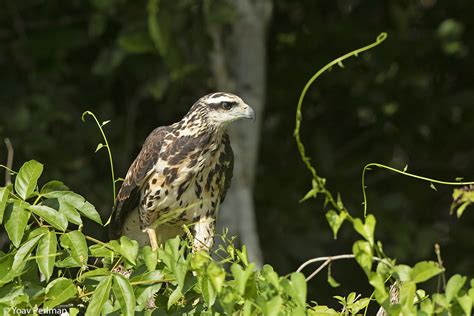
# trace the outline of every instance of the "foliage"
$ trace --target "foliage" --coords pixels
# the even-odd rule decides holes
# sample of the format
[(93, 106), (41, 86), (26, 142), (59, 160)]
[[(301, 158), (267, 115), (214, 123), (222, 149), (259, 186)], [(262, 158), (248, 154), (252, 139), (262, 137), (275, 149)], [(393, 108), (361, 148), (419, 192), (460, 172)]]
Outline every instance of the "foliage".
[[(0, 254), (0, 270), (5, 271), (0, 280), (0, 310), (21, 309), (38, 312), (39, 308), (69, 308), (72, 314), (150, 314), (155, 311), (165, 314), (190, 314), (213, 315), (217, 314), (266, 315), (328, 315), (335, 314), (352, 315), (367, 311), (373, 299), (391, 315), (470, 314), (474, 303), (474, 281), (467, 282), (467, 277), (455, 274), (434, 293), (429, 289), (430, 280), (436, 277), (443, 281), (445, 272), (439, 251), (437, 261), (421, 261), (411, 266), (399, 263), (385, 254), (381, 242), (375, 238), (376, 220), (374, 214), (365, 214), (360, 218), (350, 214), (338, 194), (336, 199), (327, 188), (325, 179), (319, 177), (306, 156), (299, 134), (301, 119), (301, 107), (304, 95), (315, 76), (304, 89), (298, 105), (295, 134), (301, 155), (311, 173), (313, 186), (303, 200), (323, 194), (328, 211), (325, 216), (336, 239), (343, 223), (348, 221), (360, 238), (353, 243), (351, 254), (309, 260), (296, 272), (280, 277), (269, 264), (258, 270), (248, 259), (245, 246), (237, 250), (226, 234), (221, 235), (222, 242), (212, 255), (204, 251), (192, 252), (191, 241), (177, 237), (168, 241), (155, 252), (148, 246), (140, 248), (137, 242), (124, 237), (106, 243), (83, 233), (84, 221), (91, 220), (102, 225), (102, 221), (95, 207), (80, 195), (72, 191), (62, 182), (53, 180), (39, 187), (38, 182), (43, 171), (43, 165), (33, 160), (24, 163), (16, 175), (14, 183), (0, 189), (0, 219), (11, 241), (9, 252)], [(328, 283), (334, 287), (340, 286), (331, 273), (332, 262), (341, 259), (354, 259), (361, 268), (373, 290), (372, 295), (365, 297), (353, 291), (346, 296), (337, 295), (333, 298), (342, 306), (339, 312), (324, 304), (307, 303), (307, 281), (328, 266)], [(472, 202), (472, 186), (455, 189), (453, 206), (459, 217)], [(379, 164), (370, 164), (433, 183), (457, 185), (473, 185), (469, 182), (446, 182), (422, 177)], [(300, 271), (311, 263), (325, 261), (312, 275), (306, 278)], [(106, 143), (99, 148), (106, 147), (109, 151), (109, 158), (112, 166), (112, 156), (102, 126), (94, 116)], [(328, 65), (340, 64), (342, 59), (355, 55), (353, 51)], [(366, 193), (363, 209), (367, 207)], [(112, 170), (112, 184), (116, 182)], [(319, 74), (330, 67), (325, 67)]]
[[(150, 313), (155, 309), (178, 315), (188, 313), (213, 314), (217, 312), (229, 314), (240, 311), (245, 315), (260, 313), (267, 315), (304, 315), (306, 308), (306, 283), (302, 274), (296, 272), (286, 276), (279, 276), (268, 264), (258, 271), (253, 263), (249, 263), (245, 247), (237, 250), (225, 235), (221, 236), (223, 242), (214, 254), (217, 259), (213, 259), (209, 253), (202, 251), (194, 253), (190, 251), (192, 242), (175, 237), (154, 253), (149, 246), (139, 249), (138, 243), (125, 237), (105, 243), (83, 234), (82, 229), (85, 218), (102, 223), (95, 208), (81, 196), (71, 191), (60, 181), (49, 181), (39, 189), (38, 181), (44, 166), (32, 159), (23, 165), (16, 176), (15, 185), (2, 188), (1, 211), (3, 223), (12, 242), (8, 253), (1, 253), (0, 270), (6, 272), (0, 279), (0, 310), (10, 309), (38, 310), (38, 308), (70, 307), (73, 314), (84, 308), (86, 315), (97, 315), (101, 313), (119, 313), (132, 316), (135, 312)], [(230, 272), (225, 269), (226, 265), (230, 265)]]

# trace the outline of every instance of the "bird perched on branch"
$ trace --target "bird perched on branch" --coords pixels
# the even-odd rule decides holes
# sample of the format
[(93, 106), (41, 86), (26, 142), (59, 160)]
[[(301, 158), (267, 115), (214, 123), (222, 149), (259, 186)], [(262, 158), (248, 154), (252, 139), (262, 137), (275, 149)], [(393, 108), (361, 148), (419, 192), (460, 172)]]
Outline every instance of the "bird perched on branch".
[(201, 97), (180, 121), (168, 126), (158, 127), (148, 136), (139, 154), (128, 170), (125, 179), (117, 196), (111, 219), (110, 235), (114, 240), (123, 234), (136, 240), (142, 245), (149, 244), (155, 249), (168, 239), (184, 233), (183, 225), (188, 225), (194, 237), (193, 247), (195, 250), (212, 248), (217, 210), (224, 199), (232, 178), (233, 166), (233, 154), (226, 128), (230, 123), (240, 119), (255, 119), (255, 114), (252, 108), (237, 96), (229, 93), (218, 92)]

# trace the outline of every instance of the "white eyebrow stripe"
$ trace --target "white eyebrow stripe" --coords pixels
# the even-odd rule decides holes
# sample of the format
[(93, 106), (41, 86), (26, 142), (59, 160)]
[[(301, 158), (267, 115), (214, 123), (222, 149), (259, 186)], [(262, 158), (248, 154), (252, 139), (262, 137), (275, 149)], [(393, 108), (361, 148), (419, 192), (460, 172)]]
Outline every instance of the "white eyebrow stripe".
[(225, 101), (230, 102), (240, 102), (235, 97), (227, 96), (218, 96), (220, 97), (212, 98), (212, 96), (209, 100), (209, 103), (214, 104), (218, 104)]

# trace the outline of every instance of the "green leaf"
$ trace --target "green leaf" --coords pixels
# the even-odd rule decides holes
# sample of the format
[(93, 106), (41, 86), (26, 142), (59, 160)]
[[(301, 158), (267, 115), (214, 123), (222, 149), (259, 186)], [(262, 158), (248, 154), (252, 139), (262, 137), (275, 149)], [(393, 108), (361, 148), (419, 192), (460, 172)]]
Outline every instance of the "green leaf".
[(62, 277), (56, 279), (49, 283), (46, 289), (44, 308), (53, 308), (63, 303), (77, 295), (77, 290), (72, 280)]
[(357, 315), (358, 312), (363, 309), (370, 303), (370, 299), (368, 298), (362, 298), (357, 301), (353, 303), (351, 307), (351, 311), (352, 315)]
[(85, 316), (93, 316), (100, 315), (103, 307), (109, 297), (113, 277), (112, 275), (102, 279), (97, 286), (93, 294), (86, 311)]
[(207, 270), (207, 274), (213, 286), (217, 293), (220, 293), (224, 284), (226, 274), (224, 269), (214, 262), (211, 262), (208, 267)]
[(35, 214), (39, 216), (58, 230), (65, 231), (68, 225), (68, 222), (66, 216), (50, 207), (43, 205), (31, 205), (27, 208)]
[(445, 291), (446, 298), (449, 304), (457, 295), (462, 288), (467, 280), (467, 277), (458, 274), (454, 275), (448, 280)]
[(418, 263), (413, 267), (412, 272), (412, 280), (416, 283), (420, 283), (425, 281), (435, 276), (444, 271), (436, 262), (430, 261), (424, 261)]
[(55, 191), (69, 191), (69, 189), (63, 182), (55, 180), (53, 180), (48, 182), (41, 188), (40, 192), (42, 195)]
[(375, 296), (379, 304), (382, 304), (388, 296), (387, 289), (386, 291), (384, 280), (382, 276), (374, 272), (370, 272), (372, 273), (369, 273), (369, 283), (374, 287), (375, 291)]
[(290, 279), (292, 286), (295, 290), (295, 294), (296, 294), (294, 298), (296, 301), (298, 305), (303, 307), (306, 306), (307, 284), (305, 280), (305, 278), (303, 274), (299, 272), (294, 272), (296, 273), (292, 273)]
[(216, 298), (217, 297), (216, 292), (212, 284), (207, 275), (204, 275), (201, 282), (201, 289), (204, 300), (206, 304), (209, 309), (214, 305)]
[(88, 250), (86, 240), (81, 231), (75, 230), (62, 235), (61, 234), (60, 240), (61, 246), (66, 249), (68, 249), (72, 257), (80, 266), (84, 266), (87, 264), (88, 256)]
[(400, 285), (400, 293), (399, 295), (400, 299), (400, 303), (406, 307), (407, 308), (413, 307), (413, 305), (415, 300), (416, 284), (412, 281), (408, 281), (410, 282), (402, 282)]
[(53, 272), (56, 254), (57, 250), (57, 240), (55, 232), (51, 231), (42, 237), (40, 241), (36, 250), (36, 261), (38, 265), (39, 269), (44, 275), (48, 282)]
[(119, 303), (121, 308), (121, 315), (135, 315), (134, 311), (136, 303), (134, 292), (132, 287), (127, 279), (120, 275), (114, 273), (113, 278), (113, 284), (112, 286), (113, 292)]
[(456, 299), (458, 303), (464, 312), (465, 315), (472, 315), (471, 313), (473, 305), (473, 300), (470, 296), (466, 294), (466, 295), (456, 297)]
[(231, 271), (234, 278), (237, 284), (237, 289), (239, 294), (244, 295), (248, 279), (249, 279), (253, 272), (255, 264), (251, 263), (245, 270), (241, 266), (235, 263), (231, 265)]
[(18, 248), (20, 244), (22, 239), (30, 216), (30, 212), (26, 211), (23, 206), (28, 204), (20, 202), (14, 202), (7, 205), (5, 212), (5, 228), (10, 239), (14, 245), (14, 246)]
[(148, 300), (156, 294), (161, 288), (163, 283), (159, 282), (152, 282), (155, 281), (161, 281), (164, 277), (162, 272), (157, 270), (139, 275), (135, 277), (130, 280), (131, 282), (144, 281), (149, 281), (142, 285), (135, 285), (134, 287), (135, 291), (136, 303), (138, 310), (142, 310), (147, 306)]
[(39, 239), (44, 235), (40, 234), (42, 235), (37, 236), (23, 244), (18, 250), (15, 255), (14, 258), (13, 264), (11, 269), (19, 276), (22, 272), (23, 268), (26, 263), (26, 259), (32, 251), (34, 247), (38, 243)]
[(370, 214), (366, 217), (364, 225), (361, 220), (358, 218), (355, 219), (353, 225), (355, 230), (371, 244), (369, 245), (374, 245), (374, 231), (376, 222), (375, 217), (371, 214)]
[(105, 147), (105, 145), (101, 143), (99, 143), (96, 148), (95, 152), (98, 152), (101, 148)]
[(81, 274), (78, 278), (79, 281), (82, 282), (87, 278), (89, 278), (93, 279), (94, 277), (103, 276), (109, 276), (111, 273), (111, 271), (105, 268), (96, 268), (94, 269)]
[(353, 248), (352, 250), (356, 260), (365, 272), (367, 273), (371, 270), (373, 262), (373, 257), (372, 248), (369, 243), (370, 242), (359, 240), (354, 243)]
[(326, 213), (326, 218), (333, 232), (334, 240), (335, 238), (336, 240), (338, 231), (343, 223), (347, 217), (347, 212), (343, 211), (339, 214), (335, 211), (331, 210)]
[(120, 237), (120, 243), (121, 253), (127, 261), (128, 260), (131, 264), (135, 265), (136, 264), (136, 260), (139, 250), (139, 245), (137, 241), (136, 240), (132, 240), (125, 236), (121, 236), (123, 237)]
[(156, 266), (158, 262), (158, 256), (157, 251), (153, 251), (150, 246), (146, 245), (148, 246), (144, 246), (142, 250), (144, 260), (147, 267), (148, 271), (152, 271), (156, 269)]
[(18, 173), (15, 180), (15, 190), (20, 197), (24, 200), (28, 199), (31, 196), (37, 185), (37, 182), (43, 171), (43, 165), (35, 160), (31, 160), (23, 164)]
[(329, 271), (328, 269), (327, 281), (330, 285), (331, 287), (336, 288), (340, 286), (340, 282), (339, 284), (332, 276), (329, 272)]
[(396, 266), (395, 266), (393, 270), (397, 275), (399, 280), (403, 282), (407, 282), (412, 280), (412, 268), (407, 265), (403, 265), (401, 264)]
[(44, 197), (49, 198), (57, 198), (61, 202), (65, 202), (70, 205), (71, 205), (75, 208), (82, 214), (86, 217), (96, 222), (102, 226), (102, 222), (99, 214), (93, 205), (85, 200), (82, 196), (76, 193), (68, 191), (53, 191), (45, 194), (44, 193)]
[(0, 224), (2, 224), (7, 201), (10, 194), (10, 191), (8, 187), (4, 187), (0, 188)]
[(66, 216), (67, 220), (74, 224), (78, 225), (82, 225), (82, 220), (80, 215), (72, 205), (63, 200), (58, 200), (59, 202), (59, 212), (65, 216)]
[(280, 296), (276, 296), (274, 297), (268, 301), (264, 301), (262, 305), (262, 309), (263, 315), (268, 316), (275, 316), (279, 315), (279, 314), (282, 309), (283, 301), (281, 297)]

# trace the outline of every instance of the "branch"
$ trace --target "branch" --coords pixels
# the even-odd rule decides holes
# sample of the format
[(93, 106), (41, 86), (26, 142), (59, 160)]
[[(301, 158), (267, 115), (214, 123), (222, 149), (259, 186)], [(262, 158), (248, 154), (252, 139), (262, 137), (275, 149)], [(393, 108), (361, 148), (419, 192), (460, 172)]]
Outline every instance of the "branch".
[[(318, 262), (324, 261), (311, 275), (306, 278), (306, 282), (310, 280), (314, 277), (333, 261), (347, 259), (354, 259), (356, 255), (352, 254), (344, 254), (342, 255), (330, 256), (313, 258), (308, 260), (301, 265), (296, 271), (296, 272), (300, 272), (307, 266), (313, 263)], [(390, 266), (391, 264), (385, 259), (377, 257), (373, 257), (372, 260), (376, 261), (381, 262)]]

